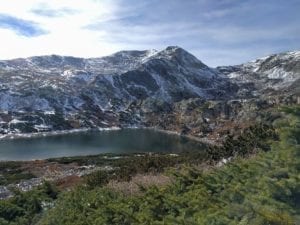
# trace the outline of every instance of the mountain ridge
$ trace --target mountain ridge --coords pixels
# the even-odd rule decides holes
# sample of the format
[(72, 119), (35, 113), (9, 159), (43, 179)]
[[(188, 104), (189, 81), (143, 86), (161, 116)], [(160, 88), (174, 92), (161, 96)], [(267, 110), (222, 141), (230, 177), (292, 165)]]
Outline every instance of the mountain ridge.
[[(298, 96), (299, 88), (295, 85), (299, 82), (300, 64), (300, 52), (282, 53), (240, 65), (214, 68), (209, 67), (187, 51), (177, 46), (170, 46), (161, 51), (152, 50), (138, 51), (121, 51), (108, 56), (97, 58), (80, 58), (65, 56), (51, 55), (0, 61), (0, 132), (4, 134), (76, 129), (81, 128), (92, 128), (118, 126), (152, 126), (181, 132), (191, 125), (192, 121), (169, 127), (160, 120), (167, 115), (173, 117), (182, 111), (179, 106), (193, 103), (199, 112), (201, 107), (209, 102), (222, 102), (223, 106), (214, 113), (214, 109), (207, 109), (212, 115), (219, 116), (219, 110), (224, 110), (234, 99), (259, 101), (270, 98), (287, 98), (291, 96)], [(198, 114), (198, 116), (203, 117), (200, 121), (205, 120), (204, 115)]]

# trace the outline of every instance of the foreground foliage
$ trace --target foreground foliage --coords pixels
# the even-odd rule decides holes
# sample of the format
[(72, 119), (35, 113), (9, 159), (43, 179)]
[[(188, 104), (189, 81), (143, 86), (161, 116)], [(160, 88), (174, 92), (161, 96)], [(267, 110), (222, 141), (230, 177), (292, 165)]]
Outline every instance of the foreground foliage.
[(33, 224), (39, 220), (39, 213), (48, 208), (52, 206), (53, 200), (57, 198), (58, 192), (55, 187), (51, 183), (46, 182), (36, 189), (32, 191), (26, 192), (21, 192), (17, 190), (14, 190), (15, 196), (7, 200), (0, 200), (0, 225), (22, 225)]
[[(228, 224), (236, 225), (247, 224), (268, 224), (272, 225), (287, 224), (300, 224), (300, 204), (300, 151), (299, 147), (300, 139), (300, 107), (282, 109), (289, 115), (282, 119), (278, 120), (273, 124), (276, 129), (269, 125), (259, 124), (249, 128), (238, 138), (229, 137), (222, 148), (210, 148), (208, 152), (182, 154), (178, 157), (172, 157), (168, 155), (156, 156), (146, 156), (139, 159), (131, 157), (120, 160), (113, 160), (114, 164), (120, 170), (93, 174), (87, 177), (87, 185), (66, 193), (62, 193), (56, 201), (58, 193), (52, 185), (48, 183), (32, 191), (25, 193), (16, 192), (13, 198), (6, 200), (0, 201), (0, 225), (25, 225), (29, 224), (52, 225), (135, 224), (213, 224), (217, 225)], [(174, 170), (170, 172), (174, 179), (174, 183), (164, 187), (141, 188), (143, 195), (125, 196), (102, 187), (111, 179), (129, 181), (134, 174), (141, 173), (156, 172), (161, 173), (165, 168), (189, 162), (185, 168), (180, 170)], [(190, 166), (202, 162), (204, 158), (212, 163), (227, 157), (235, 157), (234, 161), (222, 167), (204, 172)], [(5, 182), (23, 178), (8, 179), (13, 175), (12, 171), (19, 171), (20, 166), (16, 163), (10, 163), (0, 168), (6, 172)], [(271, 151), (269, 140), (280, 140), (274, 141)], [(98, 157), (92, 157), (86, 159), (98, 161)], [(238, 157), (251, 157), (246, 160)], [(280, 139), (275, 134), (280, 133)]]
[[(289, 114), (286, 119), (275, 122), (275, 126), (280, 136), (280, 140), (274, 143), (271, 151), (261, 152), (248, 159), (237, 159), (220, 168), (216, 168), (206, 172), (202, 172), (194, 168), (188, 167), (180, 171), (173, 171), (174, 183), (169, 186), (159, 188), (155, 187), (145, 190), (143, 195), (133, 196), (127, 196), (102, 188), (88, 189), (84, 187), (61, 195), (54, 208), (44, 213), (43, 217), (37, 224), (42, 225), (58, 225), (125, 224), (175, 224), (240, 225), (244, 224), (259, 225), (268, 224), (272, 225), (291, 224), (300, 224), (300, 152), (299, 141), (300, 135), (300, 108), (285, 108), (284, 111)], [(265, 147), (253, 142), (250, 149)], [(231, 149), (243, 149), (234, 145)]]

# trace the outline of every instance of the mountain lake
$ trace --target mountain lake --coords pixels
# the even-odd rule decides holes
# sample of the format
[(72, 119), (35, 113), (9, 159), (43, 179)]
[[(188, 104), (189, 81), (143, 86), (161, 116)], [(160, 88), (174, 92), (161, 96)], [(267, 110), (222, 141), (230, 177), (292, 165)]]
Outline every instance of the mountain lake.
[(54, 135), (39, 137), (24, 138), (4, 139), (0, 140), (0, 161), (21, 160), (30, 160), (69, 156), (92, 155), (106, 153), (124, 154), (129, 153), (155, 152), (170, 153), (178, 153), (183, 151), (200, 150), (205, 149), (205, 145), (201, 143), (183, 136), (181, 136), (151, 129), (142, 129), (127, 129), (103, 131), (93, 131)]

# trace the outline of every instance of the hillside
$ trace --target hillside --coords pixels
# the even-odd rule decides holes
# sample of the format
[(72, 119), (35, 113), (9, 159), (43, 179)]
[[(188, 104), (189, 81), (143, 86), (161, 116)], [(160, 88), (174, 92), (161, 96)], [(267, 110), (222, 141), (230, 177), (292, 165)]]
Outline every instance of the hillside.
[(47, 56), (40, 56), (23, 59), (5, 60), (0, 62), (0, 132), (5, 135), (86, 128), (95, 129), (114, 126), (123, 127), (139, 126), (146, 127), (155, 127), (195, 136), (204, 139), (219, 140), (227, 131), (232, 132), (240, 127), (239, 120), (246, 126), (261, 116), (260, 112), (281, 103), (287, 104), (299, 102), (299, 52), (290, 52), (274, 55), (236, 66), (210, 68), (182, 48), (172, 46), (160, 51), (153, 50), (143, 51), (122, 51), (106, 57), (88, 59), (53, 55)]
[[(2, 201), (0, 205), (0, 222), (7, 225), (14, 224), (64, 225), (119, 224), (210, 224), (230, 224), (234, 225), (247, 224), (263, 225), (267, 224), (278, 225), (284, 224), (291, 225), (298, 224), (300, 220), (299, 151), (299, 125), (300, 119), (299, 106), (281, 108), (282, 116), (272, 123), (279, 138), (268, 138), (259, 134), (269, 133), (268, 129), (257, 133), (257, 137), (263, 138), (262, 146), (272, 146), (263, 150), (260, 145), (257, 145), (255, 154), (248, 152), (246, 159), (243, 153), (246, 145), (252, 143), (251, 132), (236, 141), (233, 146), (243, 158), (237, 156), (230, 162), (219, 163), (212, 167), (192, 163), (175, 167), (168, 157), (159, 158), (155, 155), (153, 159), (145, 158), (134, 159), (134, 165), (129, 157), (127, 163), (119, 165), (130, 165), (131, 169), (127, 170), (122, 169), (122, 176), (114, 179), (126, 179), (121, 182), (117, 180), (107, 185), (107, 177), (102, 173), (97, 173), (88, 178), (87, 183), (67, 192), (59, 193), (56, 187), (47, 183), (27, 193), (16, 192), (14, 197)], [(137, 168), (143, 169), (152, 168), (152, 175), (144, 176), (148, 179), (147, 183), (137, 183), (137, 190), (131, 192), (125, 191), (132, 187), (133, 182), (140, 182), (137, 177), (127, 178)], [(164, 176), (155, 174), (153, 169), (161, 168), (165, 165), (169, 165), (174, 168), (165, 171)], [(159, 180), (154, 181), (149, 180), (151, 177)], [(210, 156), (221, 157), (211, 153)], [(227, 144), (228, 150), (233, 149)], [(151, 187), (151, 182), (157, 185)], [(197, 158), (194, 156), (190, 162)], [(69, 164), (65, 160), (63, 164)]]

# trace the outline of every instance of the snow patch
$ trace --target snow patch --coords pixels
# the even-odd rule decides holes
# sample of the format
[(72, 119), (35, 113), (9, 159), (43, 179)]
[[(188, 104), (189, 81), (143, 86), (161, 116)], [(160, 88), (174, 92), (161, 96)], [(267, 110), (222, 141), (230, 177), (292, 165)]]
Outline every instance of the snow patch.
[(294, 79), (293, 74), (293, 73), (286, 72), (283, 68), (273, 68), (273, 69), (266, 72), (264, 73), (267, 74), (268, 78), (271, 79), (282, 79), (287, 80)]
[(45, 111), (43, 112), (45, 116), (46, 115), (55, 115), (55, 111), (53, 110), (49, 110), (51, 111)]
[(9, 124), (16, 124), (23, 123), (27, 123), (27, 121), (17, 120), (19, 119), (14, 119), (10, 121)]

